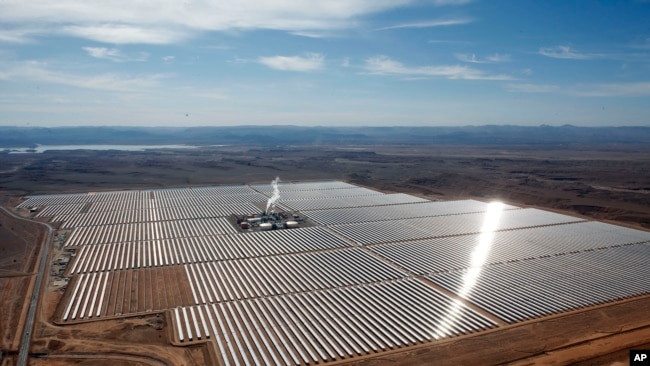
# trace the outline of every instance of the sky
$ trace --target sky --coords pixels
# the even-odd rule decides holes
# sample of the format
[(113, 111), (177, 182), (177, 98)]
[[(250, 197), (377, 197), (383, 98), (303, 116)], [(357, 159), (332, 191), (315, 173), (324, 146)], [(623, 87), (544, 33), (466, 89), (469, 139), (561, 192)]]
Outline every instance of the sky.
[(501, 124), (521, 125), (650, 126), (650, 1), (490, 0), (197, 0), (175, 1), (141, 0), (1, 0), (0, 5), (0, 125), (31, 126), (125, 125), (136, 126), (222, 126), (245, 125), (355, 126), (451, 126)]

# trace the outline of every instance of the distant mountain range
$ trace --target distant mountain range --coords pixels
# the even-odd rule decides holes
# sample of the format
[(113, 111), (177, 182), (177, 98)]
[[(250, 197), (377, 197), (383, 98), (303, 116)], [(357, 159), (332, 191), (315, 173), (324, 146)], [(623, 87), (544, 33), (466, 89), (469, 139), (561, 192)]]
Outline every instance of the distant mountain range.
[(269, 145), (357, 144), (432, 144), (479, 145), (527, 145), (548, 144), (555, 145), (600, 143), (605, 144), (648, 144), (650, 140), (650, 127), (602, 127), (550, 126), (545, 125), (533, 127), (505, 125), (487, 125), (481, 126), (446, 127), (319, 127), (273, 126), (209, 127), (78, 127), (58, 127), (54, 128), (34, 127), (0, 127), (0, 147), (30, 147), (39, 145), (75, 145), (98, 144), (139, 145), (175, 144), (202, 145), (226, 144)]

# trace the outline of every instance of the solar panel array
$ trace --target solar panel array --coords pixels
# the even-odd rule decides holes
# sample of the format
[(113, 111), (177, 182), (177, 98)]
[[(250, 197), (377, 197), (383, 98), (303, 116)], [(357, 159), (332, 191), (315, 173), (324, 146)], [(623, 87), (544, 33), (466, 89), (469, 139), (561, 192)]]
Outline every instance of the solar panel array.
[(102, 202), (107, 201), (138, 200), (146, 198), (149, 193), (146, 191), (120, 191), (116, 192), (98, 192), (70, 194), (45, 195), (31, 196), (27, 196), (25, 201), (18, 205), (17, 207), (21, 208), (45, 206), (60, 205), (67, 205), (77, 203)]
[[(382, 281), (403, 277), (403, 273), (396, 270), (362, 250), (354, 248), (333, 251), (302, 253), (298, 254), (206, 263), (192, 264), (185, 267), (194, 298), (195, 304), (202, 304), (309, 291)], [(339, 269), (346, 268), (345, 272)]]
[[(335, 209), (315, 211), (303, 211), (303, 213), (318, 223), (325, 225), (331, 225), (360, 222), (381, 221), (392, 221), (403, 219), (422, 217), (427, 217), (444, 216), (464, 213), (485, 212), (489, 204), (473, 200), (463, 200), (461, 201), (429, 202), (431, 201), (408, 204), (397, 204), (384, 207), (360, 207)], [(504, 209), (517, 209), (517, 207), (508, 205), (504, 205)]]
[(69, 228), (108, 225), (114, 224), (131, 223), (184, 220), (217, 217), (226, 217), (232, 214), (248, 214), (259, 213), (260, 209), (251, 203), (243, 203), (239, 204), (231, 204), (215, 206), (183, 207), (173, 207), (136, 210), (110, 211), (68, 214), (57, 215), (51, 220), (63, 223), (62, 228)]
[[(470, 274), (471, 270), (435, 274), (427, 277), (433, 282), (455, 293), (464, 293), (463, 297), (510, 323), (640, 295), (650, 293), (650, 267), (647, 262), (650, 257), (650, 244), (641, 244), (586, 251), (574, 254), (560, 255), (483, 267), (478, 275)], [(461, 291), (468, 281), (468, 274), (477, 281), (469, 280), (472, 284), (467, 291)]]
[(151, 190), (152, 194), (155, 199), (170, 200), (185, 200), (194, 198), (198, 198), (214, 196), (225, 197), (254, 194), (254, 190), (247, 186), (236, 185), (238, 186), (219, 186), (197, 187), (184, 188)]
[[(336, 189), (358, 189), (359, 187), (351, 184), (339, 181), (316, 181), (314, 182), (278, 182), (278, 188), (281, 193), (299, 191), (320, 191)], [(253, 184), (249, 186), (255, 190), (267, 194), (272, 194), (274, 189), (272, 183), (266, 184)]]
[(346, 247), (350, 244), (332, 233), (320, 227), (311, 227), (292, 230), (253, 233), (245, 235), (234, 234), (226, 235), (216, 235), (182, 238), (178, 237), (166, 239), (125, 242), (117, 241), (109, 244), (83, 245), (79, 248), (77, 258), (70, 266), (70, 273), (84, 273), (88, 272), (162, 266), (191, 263), (229, 260), (333, 249)]
[(92, 204), (88, 211), (112, 211), (128, 209), (145, 209), (150, 207), (190, 207), (213, 204), (244, 203), (264, 201), (268, 198), (247, 186), (218, 186), (214, 187), (183, 188), (133, 191), (101, 192), (49, 195), (27, 196), (25, 201), (16, 207), (23, 208), (47, 206), (81, 204), (88, 203)]
[(75, 204), (63, 205), (57, 205), (47, 206), (36, 215), (38, 217), (51, 217), (59, 215), (71, 215), (80, 213), (87, 203), (73, 203)]
[(237, 232), (233, 227), (225, 218), (205, 218), (200, 219), (169, 221), (126, 224), (118, 224), (94, 226), (89, 226), (74, 228), (65, 244), (67, 246), (75, 246), (95, 244), (141, 241), (199, 236), (205, 236), (217, 234), (224, 234)]
[(422, 198), (410, 195), (398, 193), (399, 194), (373, 195), (341, 198), (337, 197), (325, 198), (306, 200), (289, 200), (281, 198), (279, 202), (288, 207), (294, 210), (320, 210), (338, 208), (376, 206), (399, 204), (414, 203), (430, 202), (429, 200)]
[[(270, 184), (37, 196), (30, 197), (18, 207), (44, 207), (38, 215), (62, 222), (72, 230), (65, 245), (78, 251), (67, 269), (72, 278), (59, 309), (59, 322), (76, 322), (169, 310), (176, 342), (185, 343), (211, 339), (225, 365), (254, 363), (271, 364), (304, 364), (343, 360), (488, 329), (492, 327), (648, 293), (650, 233), (540, 210), (506, 205), (496, 206), (473, 200), (434, 202), (404, 194), (386, 194), (342, 182), (280, 183), (280, 206), (299, 211), (321, 226), (246, 234), (237, 232), (224, 216), (257, 212), (274, 190)], [(464, 303), (483, 309), (480, 314)]]
[(179, 342), (214, 338), (224, 365), (253, 364), (272, 365), (307, 364), (346, 360), (359, 356), (375, 354), (386, 350), (397, 349), (487, 329), (497, 325), (489, 319), (465, 307), (459, 305), (448, 297), (414, 279), (401, 280), (247, 300), (173, 309), (173, 322)]
[[(412, 240), (466, 234), (479, 233), (487, 216), (484, 212), (478, 213), (459, 214), (388, 221), (363, 222), (359, 223), (334, 225), (329, 227), (356, 242), (364, 245), (398, 241)], [(520, 209), (516, 210), (505, 210), (501, 215), (497, 230), (506, 230), (539, 226), (561, 224), (583, 221), (582, 219), (535, 209)]]
[(147, 313), (154, 311), (163, 311), (181, 305), (192, 305), (193, 301), (188, 288), (188, 281), (181, 266), (170, 266), (168, 267), (96, 272), (76, 275), (72, 278), (64, 295), (64, 299), (60, 304), (60, 320), (64, 322), (98, 320), (109, 317), (124, 316)]
[[(348, 197), (352, 198), (356, 197), (371, 196), (377, 196), (382, 195), (382, 193), (365, 188), (356, 187), (358, 188), (337, 189), (321, 190), (305, 190), (284, 192), (280, 191), (280, 196), (284, 201), (282, 202), (297, 200), (312, 200), (332, 198)], [(272, 193), (265, 193), (270, 195)]]
[[(650, 240), (650, 234), (618, 226), (597, 222), (580, 222), (569, 225), (556, 225), (495, 232), (489, 243), (489, 249), (481, 260), (486, 264), (491, 264), (538, 258), (610, 247), (640, 243)], [(371, 250), (387, 258), (414, 273), (422, 275), (471, 267), (475, 250), (480, 245), (483, 238), (482, 234), (454, 236), (397, 243), (383, 244), (372, 246)]]

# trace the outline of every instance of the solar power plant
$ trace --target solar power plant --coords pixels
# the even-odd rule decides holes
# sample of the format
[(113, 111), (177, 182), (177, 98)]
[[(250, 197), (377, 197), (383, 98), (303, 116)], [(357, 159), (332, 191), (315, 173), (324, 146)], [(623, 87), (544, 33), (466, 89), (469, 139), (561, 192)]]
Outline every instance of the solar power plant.
[(404, 194), (384, 194), (382, 195), (377, 195), (350, 197), (341, 198), (337, 197), (314, 199), (288, 200), (281, 197), (280, 202), (285, 206), (295, 210), (320, 210), (338, 208), (358, 207), (391, 205), (396, 204), (414, 203), (431, 202), (423, 198)]
[[(324, 225), (330, 225), (360, 222), (387, 221), (392, 221), (400, 219), (423, 217), (446, 216), (463, 213), (482, 212), (486, 210), (487, 204), (482, 202), (471, 200), (464, 200), (460, 201), (434, 202), (419, 202), (409, 205), (397, 204), (382, 208), (372, 207), (359, 207), (325, 210), (321, 210), (317, 212), (305, 211), (306, 214), (315, 221)], [(518, 207), (505, 205), (503, 209), (514, 209)]]
[(55, 315), (60, 325), (165, 312), (176, 346), (210, 342), (222, 365), (297, 365), (359, 360), (363, 357), (477, 333), (543, 317), (650, 293), (650, 233), (537, 209), (474, 200), (434, 201), (406, 194), (388, 194), (338, 181), (314, 182), (280, 183), (277, 209), (301, 214), (308, 225), (295, 228), (251, 232), (236, 227), (231, 215), (249, 215), (263, 210), (275, 189), (269, 184), (183, 188), (59, 195), (31, 196), (18, 207), (39, 207), (38, 217), (47, 217), (69, 233), (63, 248), (76, 251), (64, 274), (71, 278)]

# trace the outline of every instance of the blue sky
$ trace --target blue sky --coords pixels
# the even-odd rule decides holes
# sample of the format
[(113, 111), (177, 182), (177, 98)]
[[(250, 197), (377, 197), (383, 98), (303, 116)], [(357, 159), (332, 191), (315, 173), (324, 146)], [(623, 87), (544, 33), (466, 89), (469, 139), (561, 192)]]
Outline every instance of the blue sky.
[(650, 1), (355, 0), (302, 1), (298, 0), (189, 0), (185, 1), (123, 0), (4, 0), (0, 2), (0, 125), (42, 126), (87, 125), (197, 126), (290, 124), (294, 125), (371, 126), (439, 126), (492, 124), (609, 126), (650, 124)]

